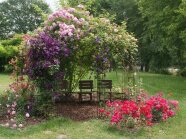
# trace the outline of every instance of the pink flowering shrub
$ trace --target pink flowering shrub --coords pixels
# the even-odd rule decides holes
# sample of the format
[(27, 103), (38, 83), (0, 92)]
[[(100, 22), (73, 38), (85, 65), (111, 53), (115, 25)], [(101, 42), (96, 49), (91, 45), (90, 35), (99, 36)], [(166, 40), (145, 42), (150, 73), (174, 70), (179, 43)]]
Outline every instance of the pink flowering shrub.
[(17, 125), (20, 124), (18, 123), (23, 124), (19, 122), (24, 122), (23, 121), (19, 121), (18, 122), (17, 117), (20, 113), (20, 108), (21, 108), (19, 104), (20, 102), (20, 95), (17, 94), (13, 92), (10, 92), (10, 90), (7, 90), (6, 93), (6, 95), (0, 97), (0, 101), (1, 103), (0, 107), (1, 111), (0, 112), (0, 116), (3, 118), (4, 122), (0, 124), (3, 126), (14, 128), (20, 127)]
[(146, 96), (148, 95), (141, 94), (139, 95), (138, 95), (136, 100), (123, 100), (125, 101), (118, 100), (111, 102), (110, 101), (106, 102), (106, 107), (103, 109), (99, 109), (100, 114), (105, 117), (109, 119), (109, 120), (112, 125), (116, 125), (119, 127), (134, 127), (134, 125), (145, 125), (143, 124), (149, 125), (153, 125), (153, 123), (162, 121), (166, 121), (167, 119), (176, 115), (176, 110), (178, 106), (178, 101), (174, 100), (168, 100), (162, 97), (161, 93), (154, 96), (148, 97)]
[(99, 74), (103, 74), (112, 68), (116, 68), (116, 65), (120, 66), (121, 62), (117, 62), (124, 59), (132, 64), (136, 56), (137, 48), (136, 39), (126, 31), (126, 27), (125, 23), (120, 26), (112, 23), (106, 18), (101, 18), (93, 17), (89, 12), (84, 9), (83, 5), (80, 5), (76, 8), (65, 7), (49, 15), (42, 28), (39, 29), (36, 33), (31, 36), (26, 36), (26, 48), (28, 48), (26, 54), (26, 66), (25, 71), (28, 76), (37, 86), (42, 92), (48, 96), (54, 93), (59, 92), (60, 88), (58, 82), (62, 80), (68, 80), (69, 84), (68, 88), (68, 92), (72, 92), (77, 87), (78, 81), (91, 71), (94, 71)]
[[(25, 120), (30, 117), (26, 116), (33, 111), (32, 107), (32, 100), (34, 88), (31, 82), (29, 82), (24, 76), (20, 76), (16, 78), (16, 81), (9, 85), (9, 89), (4, 91), (6, 92), (0, 96), (0, 118), (1, 116), (3, 120), (1, 124), (3, 126), (14, 128), (22, 128), (24, 125), (24, 120)], [(22, 117), (20, 120), (20, 116)]]

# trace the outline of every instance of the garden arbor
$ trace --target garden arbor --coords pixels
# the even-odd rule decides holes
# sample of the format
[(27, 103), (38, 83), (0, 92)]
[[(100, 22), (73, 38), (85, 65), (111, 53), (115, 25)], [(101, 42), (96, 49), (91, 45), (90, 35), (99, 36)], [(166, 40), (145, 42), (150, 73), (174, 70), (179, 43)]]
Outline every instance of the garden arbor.
[(108, 70), (119, 68), (123, 68), (127, 66), (131, 69), (135, 61), (136, 52), (137, 50), (136, 39), (126, 31), (126, 27), (124, 23), (120, 26), (110, 22), (107, 18), (96, 18), (90, 15), (88, 11), (87, 12), (81, 4), (76, 8), (64, 8), (51, 14), (45, 22), (43, 27), (39, 29), (35, 34), (27, 38), (27, 46), (29, 46), (27, 55), (26, 70), (28, 75), (30, 79), (34, 81), (38, 88), (45, 94), (50, 94), (55, 93), (59, 91), (59, 82), (66, 79), (69, 83), (68, 92), (72, 92), (77, 86), (80, 79), (81, 79), (91, 71), (94, 72), (97, 78), (101, 78)]

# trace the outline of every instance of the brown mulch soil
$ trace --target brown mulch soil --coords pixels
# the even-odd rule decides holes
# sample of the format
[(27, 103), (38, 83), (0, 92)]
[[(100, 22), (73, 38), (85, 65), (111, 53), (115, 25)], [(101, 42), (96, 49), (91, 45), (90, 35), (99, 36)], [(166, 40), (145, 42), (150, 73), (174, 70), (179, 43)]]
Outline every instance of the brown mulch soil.
[[(84, 95), (83, 97), (83, 101), (81, 102), (79, 102), (78, 96), (77, 94), (73, 94), (69, 99), (65, 98), (65, 100), (69, 100), (65, 102), (64, 101), (54, 104), (54, 111), (52, 111), (53, 114), (57, 116), (61, 116), (64, 117), (69, 118), (75, 121), (84, 121), (86, 120), (98, 118), (98, 104), (96, 94), (93, 94), (93, 99), (94, 100), (90, 101), (90, 96), (88, 95)], [(24, 124), (24, 127), (31, 125), (34, 125), (42, 122), (47, 120), (47, 119), (42, 117), (36, 118), (31, 117), (27, 119), (26, 119), (23, 124)], [(5, 125), (6, 123), (10, 123), (12, 122), (5, 117), (1, 117), (0, 115), (0, 123), (1, 125)], [(14, 121), (12, 124), (15, 123)]]
[(90, 119), (97, 118), (98, 106), (96, 102), (65, 102), (67, 103), (56, 104), (55, 109), (57, 115), (60, 116), (66, 117), (76, 121), (88, 120)]
[(78, 94), (74, 94), (69, 98), (72, 98), (68, 100), (71, 100), (67, 102), (63, 102), (56, 104), (55, 105), (55, 109), (54, 113), (58, 115), (56, 116), (61, 116), (69, 118), (76, 121), (88, 120), (90, 119), (97, 118), (98, 107), (98, 103), (96, 101), (97, 97), (95, 96), (97, 95), (93, 93), (93, 99), (94, 100), (90, 101), (90, 96), (88, 95), (83, 95), (83, 101), (81, 102), (79, 102), (78, 98)]
[[(53, 114), (57, 116), (60, 116), (72, 119), (72, 120), (79, 121), (87, 120), (95, 118), (99, 117), (97, 116), (98, 108), (98, 102), (97, 104), (96, 99), (93, 94), (93, 101), (90, 102), (90, 98), (89, 95), (87, 95), (83, 96), (83, 102), (79, 102), (78, 97), (76, 94), (75, 96), (71, 96), (67, 102), (62, 102), (55, 104), (54, 105), (54, 109)], [(39, 117), (35, 118), (33, 117), (29, 117), (31, 118), (27, 118), (22, 124), (24, 125), (24, 127), (31, 125), (35, 125), (47, 120), (47, 119), (43, 117)], [(11, 125), (12, 125), (17, 122), (9, 120), (4, 116), (0, 116), (0, 125), (4, 126), (7, 122), (8, 123)]]
[[(88, 102), (90, 101), (82, 102), (73, 101), (71, 102), (66, 102), (55, 104), (55, 109), (54, 114), (58, 115), (56, 116), (60, 116), (64, 117), (69, 118), (75, 121), (83, 121), (91, 119), (97, 118), (98, 106), (96, 102)], [(25, 128), (26, 127), (30, 125), (34, 125), (38, 124), (47, 120), (46, 118), (35, 118), (31, 117), (27, 119), (21, 124), (23, 124)], [(8, 124), (9, 122), (10, 126), (11, 128), (13, 124), (17, 122), (12, 122), (11, 120), (7, 120), (7, 118), (5, 117), (0, 117), (0, 125), (5, 126), (7, 122)]]

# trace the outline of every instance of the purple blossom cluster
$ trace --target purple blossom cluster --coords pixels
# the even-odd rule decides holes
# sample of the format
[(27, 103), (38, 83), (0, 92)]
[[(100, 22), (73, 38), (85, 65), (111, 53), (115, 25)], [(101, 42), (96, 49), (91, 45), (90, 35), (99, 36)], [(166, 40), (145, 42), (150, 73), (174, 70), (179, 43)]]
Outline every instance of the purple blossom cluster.
[(29, 59), (28, 72), (30, 77), (33, 78), (37, 77), (38, 76), (42, 76), (49, 67), (55, 66), (60, 64), (59, 57), (61, 50), (61, 46), (60, 42), (52, 37), (46, 33), (42, 32), (43, 33), (39, 33), (39, 35), (29, 40), (29, 44), (31, 45), (31, 48), (28, 54)]
[[(109, 47), (105, 47), (104, 49), (99, 49), (98, 47), (98, 51), (96, 55), (95, 54), (95, 59), (93, 64), (93, 68), (96, 68), (92, 70), (95, 70), (98, 74), (102, 74), (106, 72), (105, 71), (111, 68), (110, 66), (111, 66), (110, 56)], [(99, 38), (96, 38), (96, 42), (98, 43), (99, 42)]]
[(82, 36), (83, 37), (85, 28), (84, 28), (87, 23), (84, 18), (80, 18), (84, 16), (78, 16), (78, 14), (80, 14), (76, 9), (72, 8), (66, 8), (59, 10), (50, 15), (44, 26), (43, 31), (39, 33), (35, 36), (31, 38), (29, 38), (28, 43), (30, 45), (30, 49), (28, 54), (28, 58), (27, 69), (29, 77), (34, 80), (37, 79), (43, 79), (47, 81), (43, 81), (42, 86), (48, 90), (52, 90), (53, 86), (51, 82), (49, 83), (46, 79), (50, 78), (49, 80), (53, 79), (57, 79), (59, 77), (64, 78), (65, 74), (64, 71), (65, 71), (67, 67), (62, 67), (66, 62), (64, 61), (70, 61), (70, 59), (74, 52), (78, 48), (78, 44), (75, 43), (80, 40)]

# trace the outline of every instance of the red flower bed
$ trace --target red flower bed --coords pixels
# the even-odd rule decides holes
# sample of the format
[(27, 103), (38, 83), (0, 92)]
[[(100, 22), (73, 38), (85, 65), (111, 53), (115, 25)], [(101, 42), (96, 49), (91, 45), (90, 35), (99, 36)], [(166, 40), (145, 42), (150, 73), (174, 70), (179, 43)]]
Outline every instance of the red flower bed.
[(149, 125), (153, 125), (153, 123), (162, 121), (166, 121), (167, 119), (176, 115), (176, 110), (178, 106), (178, 101), (174, 100), (168, 100), (164, 98), (163, 98), (161, 94), (158, 94), (154, 96), (148, 97), (147, 95), (141, 94), (137, 96), (137, 99), (133, 100), (127, 100), (121, 101), (119, 100), (111, 102), (109, 101), (106, 102), (106, 106), (104, 109), (100, 109), (99, 111), (101, 115), (107, 117), (112, 125), (117, 125), (120, 127), (126, 126), (127, 127), (133, 127), (136, 125), (142, 125), (144, 124)]

